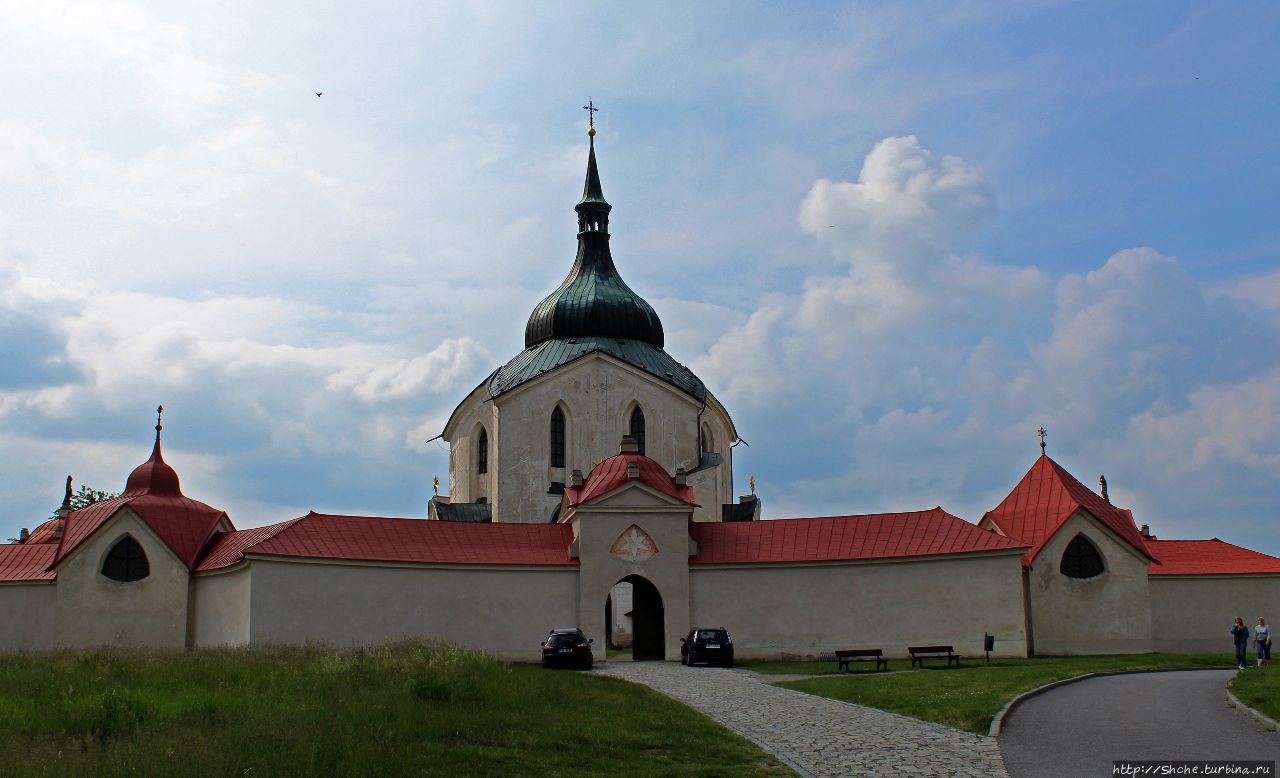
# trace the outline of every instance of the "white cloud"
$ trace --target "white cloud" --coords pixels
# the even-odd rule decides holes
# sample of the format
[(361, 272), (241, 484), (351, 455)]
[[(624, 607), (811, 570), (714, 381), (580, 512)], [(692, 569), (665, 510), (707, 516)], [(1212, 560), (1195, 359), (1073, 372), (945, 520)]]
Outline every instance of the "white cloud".
[(1274, 432), (1280, 428), (1280, 368), (1275, 368), (1235, 385), (1210, 384), (1194, 389), (1188, 397), (1188, 408), (1175, 410), (1163, 404), (1134, 416), (1130, 423), (1134, 437), (1146, 441), (1145, 447), (1167, 472), (1187, 474), (1206, 466), (1218, 464), (1239, 465), (1264, 473), (1280, 473), (1280, 438)]
[[(830, 245), (833, 254), (848, 263), (847, 275), (807, 277), (801, 295), (767, 301), (752, 317), (712, 346), (701, 364), (731, 401), (757, 406), (788, 392), (801, 392), (791, 376), (828, 376), (854, 415), (897, 401), (903, 392), (926, 405), (949, 390), (970, 346), (998, 325), (1014, 323), (1027, 314), (1048, 286), (1044, 275), (1034, 268), (1003, 267), (955, 254), (955, 246), (995, 212), (995, 198), (980, 169), (952, 156), (939, 161), (913, 137), (891, 137), (879, 142), (867, 157), (856, 182), (817, 181), (801, 205), (799, 217), (802, 227)], [(740, 371), (749, 359), (779, 371), (771, 379), (746, 378)], [(924, 363), (932, 369), (923, 373), (911, 367)]]
[[(1194, 513), (1211, 521), (1251, 478), (1268, 478), (1280, 465), (1280, 450), (1270, 434), (1280, 420), (1280, 374), (1274, 364), (1280, 341), (1276, 328), (1248, 317), (1187, 274), (1176, 260), (1145, 247), (1120, 251), (1092, 272), (1064, 275), (1055, 286), (1035, 267), (1005, 267), (959, 252), (978, 226), (995, 214), (995, 196), (978, 168), (956, 158), (937, 159), (911, 138), (888, 138), (875, 146), (854, 182), (818, 181), (800, 207), (800, 222), (847, 266), (847, 274), (808, 276), (798, 294), (769, 297), (741, 324), (719, 339), (695, 366), (728, 406), (754, 447), (740, 453), (740, 466), (778, 475), (762, 480), (770, 516), (930, 507), (938, 503), (973, 520), (999, 501), (1038, 452), (1032, 432), (1042, 423), (1050, 428), (1050, 451), (1088, 482), (1095, 467), (1113, 477), (1143, 521), (1181, 531)], [(818, 452), (797, 472), (790, 459), (796, 451)]]
[[(191, 451), (181, 472), (190, 494), (222, 504), (242, 526), (287, 517), (259, 514), (269, 506), (294, 508), (310, 498), (337, 510), (376, 503), (369, 490), (392, 489), (410, 498), (430, 480), (415, 468), (423, 454), (434, 456), (414, 435), (425, 419), (441, 417), (470, 385), (491, 368), (491, 358), (477, 342), (466, 337), (446, 340), (422, 355), (355, 329), (333, 342), (304, 345), (329, 327), (334, 314), (321, 307), (274, 297), (237, 297), (196, 300), (151, 294), (106, 291), (90, 294), (19, 274), (13, 267), (0, 262), (0, 298), (7, 313), (38, 306), (40, 324), (63, 337), (53, 340), (55, 358), (76, 369), (69, 374), (38, 375), (15, 387), (0, 381), (0, 421), (7, 430), (0, 447), (15, 479), (37, 483), (47, 472), (82, 467), (98, 488), (115, 489), (147, 453), (150, 407), (166, 404), (166, 441), (176, 451)], [(332, 479), (345, 469), (360, 488), (338, 487), (336, 505), (327, 490), (300, 490), (310, 478)], [(44, 436), (43, 454), (34, 457), (29, 440)], [(5, 376), (13, 377), (17, 353), (10, 353)], [(97, 418), (100, 430), (82, 426), (84, 418)], [(33, 300), (26, 289), (39, 290), (46, 301)], [(262, 473), (271, 473), (270, 484), (260, 481)], [(358, 459), (360, 467), (338, 464)]]
[[(1031, 354), (1039, 380), (1034, 383), (1035, 391), (1068, 419), (1097, 419), (1107, 425), (1119, 423), (1156, 402), (1183, 403), (1187, 393), (1202, 382), (1247, 376), (1258, 368), (1253, 348), (1275, 342), (1275, 334), (1260, 329), (1229, 307), (1215, 306), (1199, 283), (1186, 274), (1175, 260), (1144, 247), (1116, 253), (1103, 266), (1084, 275), (1068, 274), (1058, 283), (1052, 333), (1046, 341), (1032, 347)], [(1246, 343), (1251, 336), (1258, 339), (1252, 346)]]
[(922, 268), (901, 265), (902, 255), (925, 262), (928, 255), (919, 256), (916, 241), (936, 250), (950, 250), (974, 228), (996, 214), (995, 198), (980, 169), (954, 156), (945, 156), (939, 161), (912, 136), (885, 138), (866, 157), (857, 182), (817, 181), (801, 206), (799, 220), (807, 231), (823, 237), (830, 228), (837, 254), (848, 254), (854, 262), (871, 263), (877, 273), (911, 273)]
[(446, 340), (430, 353), (418, 357), (388, 361), (384, 355), (371, 355), (370, 365), (346, 368), (330, 376), (326, 383), (330, 388), (353, 392), (362, 401), (371, 403), (391, 399), (400, 399), (427, 390), (433, 393), (444, 393), (460, 388), (459, 379), (469, 379), (494, 361), (479, 343), (468, 337)]
[(1280, 311), (1280, 268), (1242, 277), (1231, 278), (1217, 285), (1217, 290), (1230, 298), (1252, 304), (1263, 310), (1275, 312)]
[(225, 103), (231, 74), (200, 56), (193, 45), (190, 27), (183, 24), (166, 22), (132, 4), (121, 2), (73, 2), (50, 0), (35, 3), (16, 0), (0, 4), (0, 30), (11, 52), (19, 53), (28, 71), (46, 69), (66, 74), (105, 69), (127, 82), (131, 74), (141, 81), (140, 102), (150, 107), (156, 116), (176, 126), (186, 126)]
[(259, 118), (245, 116), (239, 123), (179, 146), (158, 146), (139, 156), (123, 160), (94, 149), (78, 141), (55, 138), (33, 126), (0, 121), (0, 176), (51, 194), (49, 205), (60, 205), (102, 213), (119, 220), (161, 222), (192, 212), (201, 212), (244, 194), (260, 182), (289, 172), (305, 176), (307, 171), (298, 169)]

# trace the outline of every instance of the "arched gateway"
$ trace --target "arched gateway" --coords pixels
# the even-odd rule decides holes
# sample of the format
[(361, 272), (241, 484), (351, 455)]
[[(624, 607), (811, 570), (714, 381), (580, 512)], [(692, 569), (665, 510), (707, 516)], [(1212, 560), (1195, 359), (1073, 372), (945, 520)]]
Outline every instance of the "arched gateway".
[[(633, 574), (619, 580), (617, 584), (630, 584), (630, 609), (625, 613), (619, 614), (630, 618), (631, 657), (636, 661), (666, 660), (665, 643), (666, 628), (664, 608), (661, 594), (654, 584), (642, 576)], [(612, 598), (608, 598), (605, 607), (605, 624), (612, 641), (611, 627), (614, 619)]]
[[(618, 454), (600, 462), (584, 480), (577, 474), (565, 491), (560, 521), (572, 526), (574, 540), (570, 551), (579, 561), (579, 603), (580, 625), (589, 635), (605, 636), (611, 608), (627, 608), (620, 615), (631, 614), (633, 658), (661, 660), (678, 656), (678, 640), (689, 625), (689, 556), (691, 552), (690, 526), (694, 503), (692, 489), (683, 482), (683, 473), (671, 476), (655, 461), (638, 453), (633, 437), (624, 437)], [(609, 599), (617, 584), (629, 584), (630, 606)]]

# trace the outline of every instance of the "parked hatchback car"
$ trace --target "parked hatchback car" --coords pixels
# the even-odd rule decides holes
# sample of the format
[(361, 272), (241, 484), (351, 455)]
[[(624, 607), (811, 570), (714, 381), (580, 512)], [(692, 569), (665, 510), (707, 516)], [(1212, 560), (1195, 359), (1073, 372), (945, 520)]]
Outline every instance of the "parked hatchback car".
[(734, 667), (734, 650), (731, 636), (724, 627), (716, 628), (696, 628), (691, 630), (686, 637), (681, 639), (681, 664), (692, 665), (697, 663), (716, 664), (726, 667)]
[(579, 628), (560, 628), (551, 630), (542, 644), (542, 667), (547, 668), (555, 666), (572, 666), (590, 670), (593, 663), (592, 646), (593, 640), (587, 638)]

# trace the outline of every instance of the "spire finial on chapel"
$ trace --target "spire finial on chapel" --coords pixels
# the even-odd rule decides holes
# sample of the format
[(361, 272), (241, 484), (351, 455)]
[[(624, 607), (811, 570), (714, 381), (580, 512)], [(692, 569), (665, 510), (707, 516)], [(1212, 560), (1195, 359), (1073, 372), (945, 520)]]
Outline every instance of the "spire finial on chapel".
[[(587, 171), (582, 200), (575, 208), (581, 216), (584, 206), (600, 216), (590, 220), (585, 224), (580, 222), (580, 232), (591, 231), (607, 233), (607, 212), (612, 209), (604, 198), (594, 150), (594, 139), (596, 132), (594, 125), (594, 113), (599, 111), (594, 105), (593, 101), (589, 100), (588, 104), (582, 107), (589, 112), (589, 151)], [(589, 230), (582, 229), (589, 224), (594, 226)]]
[(1043, 455), (1045, 454), (1046, 446), (1045, 438), (1047, 437), (1047, 431), (1042, 424), (1037, 431), (1037, 434), (1040, 439), (1040, 445)]

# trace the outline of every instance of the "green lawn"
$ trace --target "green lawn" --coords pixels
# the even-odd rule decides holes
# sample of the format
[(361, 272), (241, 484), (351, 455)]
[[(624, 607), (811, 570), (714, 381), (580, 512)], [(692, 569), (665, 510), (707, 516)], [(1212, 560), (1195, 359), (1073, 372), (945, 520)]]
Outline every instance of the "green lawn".
[(595, 674), (504, 664), (486, 655), (443, 646), (406, 644), (365, 650), (263, 648), (182, 653), (102, 653), (4, 657), (0, 681), (0, 764), (5, 775), (410, 775), (604, 775), (757, 776), (790, 774), (756, 747), (686, 707), (643, 687)]
[[(992, 717), (1017, 694), (1054, 681), (1092, 672), (1200, 667), (1233, 667), (1232, 656), (1225, 654), (1171, 655), (1152, 654), (1107, 656), (1037, 657), (1026, 659), (993, 659), (988, 667), (983, 659), (964, 659), (961, 667), (946, 668), (934, 661), (927, 669), (907, 672), (834, 674), (835, 662), (740, 663), (745, 667), (764, 673), (785, 673), (824, 672), (826, 677), (779, 683), (784, 687), (900, 713), (983, 734), (988, 731)], [(907, 660), (890, 661), (890, 670), (905, 669), (910, 665)], [(1271, 698), (1280, 701), (1280, 693)]]
[(1280, 666), (1272, 665), (1262, 670), (1251, 664), (1249, 669), (1239, 674), (1232, 683), (1232, 690), (1241, 701), (1274, 719), (1280, 720)]

